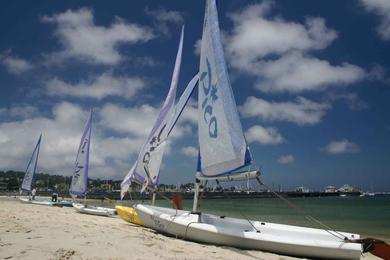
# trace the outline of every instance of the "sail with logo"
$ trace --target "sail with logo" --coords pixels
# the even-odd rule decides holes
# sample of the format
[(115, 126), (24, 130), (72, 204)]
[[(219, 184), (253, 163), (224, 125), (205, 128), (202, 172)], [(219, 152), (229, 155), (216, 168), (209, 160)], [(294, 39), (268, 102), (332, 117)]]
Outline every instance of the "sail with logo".
[(246, 218), (233, 218), (200, 212), (197, 207), (201, 183), (213, 180), (218, 181), (245, 180), (249, 178), (255, 178), (261, 183), (259, 171), (236, 172), (236, 170), (250, 165), (252, 160), (243, 132), (229, 80), (220, 38), (216, 0), (207, 0), (202, 40), (199, 76), (198, 103), (198, 139), (199, 143), (198, 172), (195, 179), (194, 203), (192, 211), (179, 210), (140, 204), (133, 205), (137, 216), (142, 225), (163, 233), (197, 242), (255, 250), (269, 251), (281, 254), (311, 258), (338, 259), (359, 259), (363, 249), (362, 244), (358, 241), (359, 235), (350, 233), (326, 229), (319, 229), (270, 223)]
[[(75, 201), (76, 196), (84, 196), (85, 201), (88, 189), (89, 158), (90, 152), (91, 133), (92, 129), (92, 124), (93, 110), (91, 109), (86, 123), (78, 149), (74, 169), (71, 185), (69, 192)], [(103, 207), (97, 207), (89, 205), (74, 202), (72, 203), (73, 207), (77, 212), (87, 214), (102, 216), (111, 216), (115, 214), (115, 209)]]
[[(175, 106), (174, 108), (174, 112), (172, 116), (168, 121), (167, 119), (166, 129), (166, 133), (167, 133), (165, 138), (169, 138), (168, 137), (173, 129), (191, 96), (197, 84), (198, 80), (198, 74), (196, 74), (188, 84), (182, 94), (179, 100)], [(136, 162), (124, 178), (121, 184), (121, 198), (122, 200), (126, 193), (129, 189), (131, 183), (134, 177), (134, 173), (137, 163), (138, 162)], [(142, 179), (138, 182), (142, 183)], [(154, 156), (154, 153), (152, 153), (151, 156)]]
[(167, 144), (167, 137), (169, 133), (167, 126), (174, 114), (174, 109), (177, 85), (180, 71), (183, 44), (184, 30), (184, 25), (181, 31), (180, 41), (170, 87), (168, 94), (151, 131), (147, 139), (142, 148), (136, 163), (135, 169), (132, 174), (133, 178), (142, 184), (144, 189), (149, 185), (153, 186), (157, 184), (158, 180), (159, 172), (160, 167), (165, 148)]
[(21, 190), (24, 191), (30, 192), (32, 188), (32, 184), (34, 180), (36, 170), (37, 166), (39, 153), (41, 140), (42, 134), (41, 134), (35, 147), (27, 167), (21, 187)]
[(198, 171), (204, 176), (217, 176), (228, 174), (234, 170), (241, 168), (250, 164), (252, 160), (247, 145), (243, 132), (232, 90), (227, 70), (221, 41), (216, 7), (214, 2), (207, 1), (202, 40), (199, 73), (198, 106), (198, 132), (199, 146)]
[(70, 189), (70, 193), (73, 197), (85, 195), (87, 191), (88, 176), (89, 162), (89, 156), (90, 142), (92, 126), (92, 120), (93, 110), (91, 109), (85, 126), (81, 140), (79, 146), (76, 158), (74, 170)]

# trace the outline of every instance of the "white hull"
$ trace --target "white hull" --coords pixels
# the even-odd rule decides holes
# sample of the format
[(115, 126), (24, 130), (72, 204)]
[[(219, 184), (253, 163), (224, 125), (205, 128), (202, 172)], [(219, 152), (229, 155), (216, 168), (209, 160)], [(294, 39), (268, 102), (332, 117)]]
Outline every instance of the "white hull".
[(77, 203), (73, 203), (73, 206), (77, 212), (86, 214), (102, 216), (111, 216), (115, 215), (116, 210), (114, 209), (101, 207), (89, 206)]
[(17, 198), (20, 200), (18, 201), (21, 201), (23, 203), (30, 203), (31, 205), (31, 200), (28, 198), (22, 197)]
[[(339, 259), (360, 259), (362, 248), (360, 244), (354, 243), (346, 243), (342, 240), (335, 237), (324, 230), (256, 221), (251, 221), (252, 225), (247, 220), (234, 218), (223, 217), (202, 213), (200, 216), (186, 211), (137, 204), (134, 207), (143, 225), (158, 231), (176, 236), (181, 238), (204, 243), (236, 247), (246, 249), (252, 249), (266, 251), (281, 254), (295, 256), (314, 258)], [(359, 238), (359, 235), (342, 232), (343, 236), (353, 239)]]
[(26, 203), (38, 205), (49, 206), (60, 206), (61, 203), (57, 202), (47, 201), (35, 200), (31, 200), (28, 198), (19, 198), (19, 199), (22, 203)]

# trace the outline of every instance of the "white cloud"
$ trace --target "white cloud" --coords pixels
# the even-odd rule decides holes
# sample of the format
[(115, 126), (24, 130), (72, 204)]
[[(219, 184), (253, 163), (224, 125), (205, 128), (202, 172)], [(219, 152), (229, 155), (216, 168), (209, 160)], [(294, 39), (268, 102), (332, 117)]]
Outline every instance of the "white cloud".
[(269, 144), (274, 145), (282, 143), (284, 139), (280, 133), (278, 132), (277, 128), (272, 127), (268, 127), (266, 128), (262, 126), (258, 125), (255, 125), (247, 130), (245, 133), (246, 138), (249, 143), (252, 143), (257, 142), (261, 144)]
[(361, 2), (366, 10), (373, 13), (378, 16), (380, 17), (380, 24), (377, 29), (378, 34), (380, 35), (383, 40), (388, 41), (390, 40), (390, 1), (386, 0), (361, 0)]
[(235, 58), (247, 60), (254, 60), (260, 57), (264, 57), (271, 54), (282, 54), (292, 50), (299, 50), (322, 49), (327, 47), (331, 42), (337, 38), (337, 33), (333, 30), (326, 27), (324, 18), (306, 18), (305, 24), (301, 24), (293, 22), (286, 21), (280, 17), (269, 18), (269, 14), (273, 2), (265, 1), (263, 3), (248, 6), (242, 11), (230, 15), (234, 23), (234, 29), (229, 41), (228, 49)]
[[(108, 129), (114, 130), (116, 132), (122, 134), (129, 134), (137, 138), (145, 139), (151, 130), (157, 116), (160, 107), (154, 107), (146, 104), (144, 105), (133, 107), (127, 107), (116, 104), (108, 103), (103, 106), (98, 112), (100, 119), (99, 123)], [(192, 132), (192, 127), (188, 124), (193, 124), (194, 121), (193, 110), (190, 105), (184, 111), (171, 134), (171, 138), (176, 139), (180, 138), (183, 136)]]
[(115, 104), (109, 103), (103, 106), (103, 108), (99, 110), (98, 114), (101, 119), (100, 123), (106, 127), (115, 131), (119, 133), (128, 133), (138, 137), (146, 138), (150, 131), (152, 127), (158, 113), (158, 109), (146, 104), (139, 107), (126, 107)]
[(51, 16), (43, 16), (42, 21), (56, 25), (56, 29), (55, 34), (62, 44), (64, 49), (61, 51), (54, 53), (48, 55), (48, 62), (60, 62), (64, 59), (69, 58), (76, 58), (91, 63), (111, 65), (119, 64), (123, 58), (117, 49), (120, 44), (145, 42), (151, 40), (154, 36), (152, 32), (149, 28), (135, 24), (128, 23), (122, 19), (118, 18), (111, 25), (107, 27), (95, 25), (92, 9), (82, 8), (77, 10), (68, 10), (62, 13), (58, 13)]
[(171, 10), (166, 10), (165, 8), (161, 7), (157, 9), (149, 9), (147, 6), (145, 9), (146, 16), (147, 15), (151, 17), (156, 21), (155, 23), (156, 28), (157, 26), (157, 31), (163, 34), (168, 35), (170, 34), (170, 29), (171, 24), (183, 25), (184, 23), (184, 15), (182, 12)]
[(200, 55), (201, 49), (201, 45), (202, 41), (203, 40), (199, 39), (195, 42), (194, 47), (194, 54), (198, 56)]
[[(129, 134), (137, 138), (145, 139), (151, 130), (159, 111), (160, 107), (154, 107), (146, 104), (144, 105), (132, 107), (127, 107), (116, 104), (108, 103), (103, 106), (98, 112), (98, 115), (100, 119), (99, 124), (120, 134)], [(183, 137), (184, 135), (192, 132), (192, 127), (189, 125), (194, 123), (193, 107), (189, 106), (184, 111), (171, 134), (171, 139), (177, 139)]]
[(285, 121), (301, 125), (312, 125), (320, 122), (328, 109), (330, 109), (330, 105), (326, 103), (318, 103), (299, 96), (295, 102), (270, 102), (256, 97), (250, 96), (240, 108), (241, 114), (245, 117), (257, 117), (265, 121)]
[(294, 156), (290, 155), (282, 155), (284, 156), (280, 156), (278, 160), (279, 163), (282, 164), (286, 164), (293, 163), (295, 160)]
[(6, 69), (9, 73), (17, 75), (31, 70), (35, 67), (31, 64), (31, 63), (26, 60), (17, 57), (13, 57), (9, 55), (3, 55), (6, 57), (2, 57), (0, 56), (1, 63)]
[(317, 17), (307, 17), (304, 24), (287, 21), (279, 16), (271, 18), (270, 14), (273, 4), (270, 0), (263, 3), (252, 5), (239, 12), (230, 15), (234, 25), (232, 32), (226, 36), (226, 47), (231, 66), (239, 71), (255, 77), (257, 88), (264, 91), (275, 92), (296, 92), (322, 90), (331, 85), (346, 85), (356, 82), (366, 76), (364, 70), (357, 66), (347, 63), (339, 65), (333, 65), (328, 61), (313, 57), (309, 52), (326, 48), (337, 38), (337, 34), (334, 30), (327, 27), (323, 18)]
[(178, 24), (180, 24), (184, 23), (184, 20), (183, 13), (179, 12), (180, 11), (166, 10), (165, 8), (161, 7), (157, 9), (149, 9), (148, 6), (145, 10), (145, 13), (149, 16), (151, 16), (158, 21), (163, 23), (170, 22)]
[(56, 78), (49, 80), (46, 84), (46, 95), (66, 97), (66, 96), (84, 98), (84, 97), (98, 99), (100, 100), (109, 96), (114, 96), (123, 97), (129, 99), (136, 95), (138, 91), (144, 88), (145, 82), (143, 79), (136, 77), (131, 78), (127, 77), (114, 77), (109, 73), (104, 73), (99, 76), (90, 78), (91, 79), (74, 84), (68, 83)]
[(198, 156), (198, 149), (194, 147), (190, 146), (185, 147), (181, 148), (181, 150), (180, 150), (182, 154), (186, 155), (186, 156), (194, 158)]
[(296, 93), (309, 90), (322, 90), (331, 85), (344, 86), (358, 81), (365, 77), (365, 71), (358, 66), (346, 63), (336, 66), (331, 65), (328, 61), (310, 57), (299, 52), (291, 52), (281, 57), (280, 59), (268, 61), (258, 61), (252, 64), (250, 68), (254, 73), (259, 73), (262, 78), (257, 81), (256, 88), (264, 91), (275, 92), (283, 92), (283, 91)]
[(10, 117), (27, 118), (32, 116), (38, 114), (38, 110), (36, 107), (28, 105), (21, 106), (17, 105), (15, 105), (8, 108), (0, 108), (0, 115), (6, 117)]
[[(18, 120), (12, 122), (0, 123), (0, 164), (2, 169), (8, 169), (25, 170), (30, 156), (40, 133), (44, 134), (43, 136), (38, 166), (38, 171), (64, 174), (71, 175), (77, 150), (88, 113), (88, 110), (84, 109), (77, 105), (67, 102), (63, 102), (54, 106), (50, 117), (34, 116), (28, 119)], [(128, 169), (131, 165), (130, 159), (136, 157), (145, 137), (132, 137), (112, 136), (109, 132), (110, 127), (102, 123), (99, 115), (93, 118), (93, 122), (90, 161), (90, 177), (94, 178), (101, 177), (111, 177), (120, 178)]]
[(343, 139), (339, 141), (333, 141), (331, 142), (322, 149), (326, 152), (326, 153), (334, 155), (338, 154), (353, 153), (357, 153), (360, 151), (360, 147), (356, 144), (347, 140), (348, 139)]
[(340, 94), (334, 93), (330, 93), (329, 92), (328, 97), (331, 101), (344, 100), (350, 110), (357, 111), (363, 110), (368, 108), (368, 104), (361, 99), (360, 99), (358, 95), (354, 93), (338, 93)]
[[(81, 108), (68, 103), (62, 103), (53, 108), (53, 118), (49, 118), (38, 116), (27, 119), (0, 124), (0, 132), (6, 141), (1, 143), (0, 148), (0, 165), (5, 168), (10, 168), (23, 169), (27, 164), (27, 159), (31, 152), (40, 133), (43, 133), (43, 137), (40, 160), (40, 167), (56, 167), (65, 163), (73, 164), (77, 147), (81, 133), (81, 129), (83, 124), (82, 119), (83, 112)], [(79, 129), (79, 133), (76, 129)]]

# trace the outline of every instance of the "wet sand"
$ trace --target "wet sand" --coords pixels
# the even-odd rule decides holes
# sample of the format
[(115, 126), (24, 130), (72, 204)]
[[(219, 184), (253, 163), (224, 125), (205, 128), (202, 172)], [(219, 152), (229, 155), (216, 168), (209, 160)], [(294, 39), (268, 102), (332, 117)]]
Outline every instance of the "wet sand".
[[(149, 229), (127, 223), (116, 217), (101, 217), (76, 213), (74, 209), (65, 207), (61, 208), (20, 203), (18, 200), (0, 196), (0, 259), (271, 259), (299, 259), (290, 257), (257, 251), (235, 249), (235, 248), (206, 245), (182, 240), (156, 233)], [(371, 255), (367, 255), (362, 259), (380, 259)]]

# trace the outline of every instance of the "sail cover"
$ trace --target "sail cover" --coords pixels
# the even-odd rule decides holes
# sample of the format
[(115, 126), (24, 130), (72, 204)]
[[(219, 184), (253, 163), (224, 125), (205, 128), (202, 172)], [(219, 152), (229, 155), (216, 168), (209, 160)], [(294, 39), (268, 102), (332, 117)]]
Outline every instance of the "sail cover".
[(93, 112), (91, 108), (88, 119), (86, 123), (82, 137), (80, 142), (76, 159), (75, 166), (72, 178), (70, 193), (72, 196), (83, 195), (87, 192), (88, 173), (89, 161), (89, 153), (91, 133), (92, 123), (92, 116)]
[(144, 188), (150, 185), (156, 185), (158, 181), (159, 170), (164, 152), (167, 142), (168, 131), (167, 126), (174, 113), (174, 104), (175, 102), (177, 85), (180, 71), (183, 44), (184, 30), (184, 26), (182, 26), (180, 41), (170, 87), (168, 94), (156, 120), (151, 132), (142, 148), (138, 158), (133, 176), (136, 179), (143, 184)]
[(31, 191), (31, 189), (35, 174), (37, 165), (39, 152), (41, 140), (42, 135), (41, 134), (36, 145), (33, 152), (27, 167), (21, 187), (22, 190), (25, 191)]
[(198, 131), (200, 151), (198, 161), (198, 170), (205, 176), (216, 176), (226, 174), (236, 169), (243, 167), (251, 163), (251, 157), (243, 133), (227, 70), (222, 46), (220, 36), (218, 17), (215, 0), (207, 0), (205, 14), (201, 47), (201, 52), (199, 74), (198, 111)]

